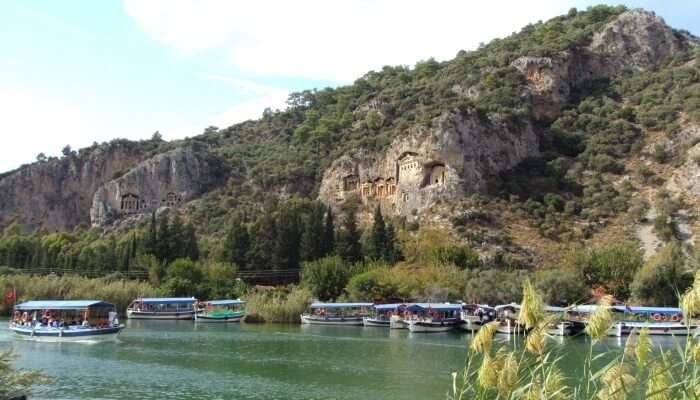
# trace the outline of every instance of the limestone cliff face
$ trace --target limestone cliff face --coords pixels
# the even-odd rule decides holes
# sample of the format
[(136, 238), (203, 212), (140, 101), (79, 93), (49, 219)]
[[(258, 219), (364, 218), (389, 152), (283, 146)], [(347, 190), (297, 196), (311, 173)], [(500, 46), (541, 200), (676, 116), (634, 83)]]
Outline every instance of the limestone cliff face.
[(138, 143), (126, 141), (114, 141), (109, 144), (83, 150), (78, 154), (25, 166), (0, 178), (0, 229), (12, 223), (17, 223), (27, 230), (41, 227), (51, 232), (71, 228), (77, 225), (88, 225), (89, 219), (88, 210), (92, 201), (93, 194), (98, 187), (118, 174), (139, 162), (145, 155)]
[(157, 155), (138, 164), (121, 177), (105, 183), (94, 192), (89, 214), (91, 223), (97, 226), (107, 225), (125, 216), (147, 213), (162, 207), (176, 207), (203, 193), (215, 183), (219, 177), (217, 160), (206, 153), (196, 151), (188, 145)]
[(663, 19), (650, 12), (642, 10), (631, 10), (621, 14), (593, 35), (591, 42), (588, 46), (575, 50), (562, 52), (552, 57), (520, 57), (510, 64), (524, 74), (528, 83), (528, 90), (533, 108), (534, 116), (539, 119), (556, 116), (567, 103), (572, 89), (584, 82), (608, 77), (626, 70), (639, 70), (653, 66), (686, 49), (697, 44), (696, 39), (676, 32), (664, 23)]
[(396, 138), (384, 153), (374, 155), (361, 150), (338, 158), (324, 173), (319, 195), (322, 201), (337, 209), (352, 203), (363, 205), (361, 211), (369, 211), (378, 205), (389, 215), (399, 215), (412, 219), (426, 211), (438, 199), (457, 198), (465, 194), (479, 192), (485, 188), (486, 178), (495, 173), (512, 168), (525, 158), (538, 155), (538, 139), (530, 124), (514, 127), (495, 119), (484, 121), (474, 113), (462, 113), (454, 111), (442, 115), (434, 120), (431, 126), (411, 129), (406, 135)]

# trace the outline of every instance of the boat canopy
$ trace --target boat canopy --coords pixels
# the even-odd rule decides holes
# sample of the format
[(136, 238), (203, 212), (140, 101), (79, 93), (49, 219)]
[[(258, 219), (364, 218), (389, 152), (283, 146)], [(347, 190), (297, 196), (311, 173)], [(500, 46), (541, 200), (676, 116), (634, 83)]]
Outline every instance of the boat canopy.
[(215, 300), (203, 302), (206, 304), (217, 305), (234, 305), (245, 304), (246, 302), (239, 299), (225, 299), (221, 300)]
[(463, 308), (461, 304), (439, 303), (416, 303), (410, 304), (406, 309), (413, 312), (419, 311), (426, 310), (431, 310), (440, 312), (441, 311), (459, 311)]
[(500, 310), (510, 308), (517, 310), (518, 310), (521, 308), (520, 304), (515, 303), (511, 303), (509, 304), (499, 305), (495, 306), (495, 310), (499, 311)]
[(193, 297), (191, 298), (141, 298), (134, 301), (143, 304), (194, 304), (197, 300)]
[(92, 307), (100, 307), (115, 308), (114, 304), (98, 300), (39, 300), (35, 301), (30, 301), (16, 305), (14, 309), (19, 310), (73, 310), (86, 309)]
[(371, 307), (375, 305), (372, 303), (312, 303), (310, 306), (311, 309), (320, 308), (330, 309), (333, 308), (354, 308)]
[(379, 311), (385, 311), (396, 310), (401, 308), (405, 308), (408, 306), (405, 304), (378, 304), (374, 305), (374, 308)]
[(682, 312), (681, 308), (661, 307), (654, 307), (632, 306), (613, 306), (613, 308), (618, 310), (622, 312), (630, 313), (643, 314), (681, 314)]

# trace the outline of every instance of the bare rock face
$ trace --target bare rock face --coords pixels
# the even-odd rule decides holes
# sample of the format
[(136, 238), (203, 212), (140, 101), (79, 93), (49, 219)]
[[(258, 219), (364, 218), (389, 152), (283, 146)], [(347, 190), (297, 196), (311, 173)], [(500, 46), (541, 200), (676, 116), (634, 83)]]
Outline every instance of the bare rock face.
[(538, 155), (538, 139), (529, 123), (515, 128), (495, 119), (484, 121), (473, 113), (467, 114), (454, 111), (444, 114), (434, 120), (431, 126), (412, 129), (407, 134), (394, 140), (387, 150), (380, 154), (370, 154), (363, 150), (340, 157), (325, 171), (319, 194), (321, 201), (337, 209), (352, 203), (363, 206), (361, 211), (369, 212), (378, 204), (387, 215), (400, 215), (411, 219), (423, 213), (439, 199), (448, 200), (485, 189), (486, 179), (493, 174), (513, 167), (525, 158)]
[(163, 207), (177, 207), (210, 188), (218, 180), (216, 161), (207, 154), (199, 154), (190, 146), (177, 148), (171, 151), (157, 155), (138, 164), (122, 176), (106, 183), (97, 189), (92, 198), (92, 205), (90, 209), (90, 221), (95, 226), (104, 226), (129, 215), (149, 213)]
[(590, 68), (599, 76), (608, 76), (624, 70), (641, 69), (654, 65), (670, 56), (686, 49), (689, 44), (688, 38), (676, 33), (666, 24), (662, 18), (650, 12), (638, 9), (622, 13), (598, 32), (594, 36), (589, 47), (590, 52), (596, 56), (591, 58)]
[(78, 154), (25, 166), (0, 178), (0, 228), (18, 222), (26, 231), (40, 227), (50, 232), (71, 228), (77, 225), (87, 225), (89, 220), (88, 210), (92, 201), (92, 195), (98, 187), (118, 174), (136, 164), (145, 156), (138, 143), (123, 140), (83, 150)]
[(696, 39), (674, 31), (659, 17), (652, 13), (642, 10), (631, 10), (621, 14), (593, 35), (591, 42), (587, 47), (576, 50), (562, 52), (552, 57), (520, 57), (510, 64), (525, 76), (532, 105), (534, 117), (538, 119), (555, 117), (567, 103), (572, 89), (584, 82), (609, 77), (627, 70), (638, 70), (651, 67), (696, 44)]

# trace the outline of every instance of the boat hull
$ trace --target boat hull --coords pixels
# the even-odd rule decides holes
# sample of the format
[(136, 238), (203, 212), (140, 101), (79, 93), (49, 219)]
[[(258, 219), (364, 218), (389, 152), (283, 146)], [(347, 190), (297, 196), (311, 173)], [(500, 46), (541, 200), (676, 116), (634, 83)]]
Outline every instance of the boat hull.
[(363, 324), (364, 326), (375, 327), (380, 327), (389, 328), (390, 326), (390, 322), (389, 320), (377, 319), (367, 317), (363, 319)]
[(514, 321), (509, 320), (505, 320), (498, 325), (496, 329), (496, 333), (509, 335), (518, 334), (522, 333), (523, 331), (522, 327)]
[(690, 327), (682, 323), (663, 323), (665, 322), (653, 323), (625, 322), (621, 322), (613, 325), (607, 332), (607, 336), (619, 337), (629, 335), (634, 332), (638, 334), (642, 328), (646, 328), (649, 335), (660, 336), (687, 336), (688, 334), (693, 335), (698, 331), (699, 325), (690, 325)]
[(390, 319), (390, 329), (408, 329), (409, 324), (404, 320), (397, 316), (392, 316)]
[(452, 330), (456, 327), (458, 321), (411, 321), (408, 328), (411, 332), (422, 333), (433, 333), (446, 332)]
[(355, 317), (320, 317), (308, 315), (304, 314), (305, 315), (301, 315), (301, 324), (329, 325), (362, 326), (363, 324), (363, 317), (359, 316)]
[(33, 340), (55, 342), (78, 341), (102, 341), (115, 340), (125, 325), (120, 325), (115, 327), (95, 329), (97, 328), (71, 328), (67, 329), (53, 328), (45, 328), (33, 329), (30, 327), (15, 327), (11, 326), (10, 328), (15, 334), (24, 338)]
[(164, 320), (190, 320), (194, 319), (194, 311), (169, 311), (157, 312), (143, 311), (127, 310), (127, 318), (132, 319), (141, 319)]
[(219, 316), (210, 316), (197, 313), (195, 316), (195, 322), (212, 323), (229, 323), (240, 322), (245, 315), (246, 314), (242, 314)]
[(483, 324), (481, 321), (469, 320), (463, 320), (460, 325), (459, 325), (462, 330), (474, 333), (475, 332), (476, 332), (480, 329)]

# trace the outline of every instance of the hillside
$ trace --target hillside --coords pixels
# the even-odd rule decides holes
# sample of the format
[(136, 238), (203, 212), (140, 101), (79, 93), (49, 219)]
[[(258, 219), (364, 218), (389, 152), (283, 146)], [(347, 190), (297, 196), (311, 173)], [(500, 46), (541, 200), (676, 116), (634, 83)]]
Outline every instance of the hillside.
[[(311, 200), (319, 200), (339, 218), (354, 210), (361, 225), (370, 224), (377, 206), (404, 238), (430, 226), (442, 230), (446, 242), (467, 245), (478, 253), (484, 266), (531, 269), (558, 263), (569, 249), (633, 241), (649, 259), (663, 243), (678, 241), (695, 244), (700, 191), (700, 69), (697, 37), (668, 27), (660, 17), (642, 10), (598, 6), (527, 26), (507, 38), (495, 40), (473, 51), (461, 51), (449, 62), (421, 61), (412, 68), (398, 66), (370, 72), (348, 86), (293, 93), (286, 111), (266, 110), (261, 119), (221, 129), (212, 126), (196, 137), (168, 143), (156, 140), (140, 142), (117, 141), (82, 150), (77, 154), (25, 166), (0, 176), (0, 229), (17, 223), (26, 233), (38, 227), (51, 232), (96, 226), (90, 235), (103, 241), (114, 231), (120, 244), (129, 229), (146, 227), (152, 211), (172, 207), (196, 228), (204, 255), (217, 258), (224, 235), (239, 223), (252, 235), (275, 225), (264, 216), (281, 213), (290, 200), (308, 216), (314, 212)], [(248, 268), (263, 268), (265, 249), (258, 249), (259, 258), (247, 257)]]

